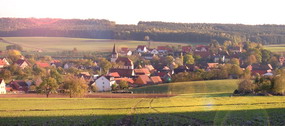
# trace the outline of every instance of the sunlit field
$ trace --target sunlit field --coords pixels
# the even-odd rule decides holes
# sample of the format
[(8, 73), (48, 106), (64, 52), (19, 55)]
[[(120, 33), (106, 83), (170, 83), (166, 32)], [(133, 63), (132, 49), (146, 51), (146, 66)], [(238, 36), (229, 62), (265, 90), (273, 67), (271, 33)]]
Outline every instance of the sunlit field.
[[(285, 125), (285, 97), (277, 96), (265, 96), (231, 97), (230, 93), (235, 89), (237, 80), (216, 80), (212, 81), (203, 81), (164, 84), (141, 88), (132, 90), (142, 93), (167, 93), (178, 94), (174, 97), (156, 98), (71, 98), (0, 98), (0, 125), (28, 125), (32, 124), (37, 125), (124, 125), (211, 125)], [(149, 90), (155, 90), (151, 92), (146, 92), (147, 88)], [(158, 87), (162, 88), (160, 91)]]
[(273, 45), (265, 45), (264, 48), (273, 52), (285, 52), (285, 44), (277, 44)]
[[(111, 51), (114, 44), (114, 42), (119, 50), (122, 47), (126, 47), (135, 49), (138, 45), (146, 45), (149, 43), (145, 41), (138, 41), (120, 40), (100, 39), (95, 39), (75, 38), (54, 37), (3, 37), (3, 39), (12, 43), (21, 45), (26, 51), (35, 51), (39, 49), (40, 49), (46, 52), (54, 52), (70, 50), (77, 48), (78, 51), (93, 51), (91, 52), (98, 51), (109, 52)], [(160, 42), (151, 42), (151, 46), (152, 48), (156, 48), (157, 46), (168, 45), (187, 45), (189, 44), (181, 43)], [(3, 43), (1, 43), (1, 49), (2, 47), (7, 45), (3, 45)]]

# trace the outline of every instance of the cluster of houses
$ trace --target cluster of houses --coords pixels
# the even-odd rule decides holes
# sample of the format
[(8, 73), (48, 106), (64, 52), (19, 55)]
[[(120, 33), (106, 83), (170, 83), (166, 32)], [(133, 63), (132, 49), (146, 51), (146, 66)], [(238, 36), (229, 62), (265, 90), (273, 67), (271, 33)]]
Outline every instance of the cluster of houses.
[[(203, 69), (207, 70), (216, 69), (219, 64), (227, 63), (233, 58), (241, 59), (241, 58), (240, 55), (244, 49), (240, 46), (236, 47), (230, 47), (229, 51), (219, 51), (215, 54), (210, 51), (210, 46), (206, 45), (198, 45), (194, 48), (191, 46), (182, 46), (179, 50), (175, 50), (169, 46), (159, 46), (155, 49), (151, 49), (144, 45), (139, 45), (134, 51), (124, 46), (118, 53), (114, 44), (110, 59), (110, 62), (120, 64), (115, 67), (110, 68), (107, 74), (101, 75), (92, 75), (88, 72), (82, 72), (79, 74), (77, 76), (86, 80), (88, 86), (96, 86), (97, 91), (110, 91), (113, 84), (118, 84), (122, 81), (127, 82), (130, 87), (134, 87), (157, 84), (163, 83), (167, 83), (172, 81), (172, 75), (177, 74), (181, 72), (189, 72), (194, 71), (198, 69)], [(140, 55), (143, 59), (150, 60), (155, 56), (163, 57), (168, 55), (177, 56), (182, 56), (185, 54), (190, 53), (194, 55), (199, 56), (203, 59), (207, 59), (206, 61), (198, 64), (186, 64), (176, 67), (172, 67), (176, 64), (174, 62), (168, 66), (162, 66), (159, 68), (155, 68), (151, 65), (138, 66), (135, 68), (133, 61), (126, 57), (135, 54), (135, 53)], [(43, 81), (39, 80), (28, 81), (22, 80), (12, 80), (6, 87), (3, 79), (0, 79), (1, 83), (0, 90), (0, 94), (4, 94), (10, 91), (25, 92), (29, 92), (29, 88), (33, 83), (38, 85)], [(37, 61), (34, 66), (30, 66), (30, 65), (23, 57), (15, 62), (12, 64), (16, 64), (20, 69), (24, 69), (29, 66), (32, 67), (38, 66), (43, 68), (52, 67), (62, 67), (63, 69), (67, 69), (74, 66), (74, 64), (68, 62), (63, 64), (60, 60), (53, 60), (49, 63), (45, 62)], [(243, 64), (239, 67), (246, 69), (247, 67), (253, 74), (268, 75), (272, 75), (273, 67), (269, 64), (261, 65), (263, 64), (243, 65)], [(100, 71), (102, 69), (98, 66), (92, 66), (76, 65), (77, 69), (86, 70)], [(0, 70), (4, 68), (5, 66), (9, 66), (11, 64), (4, 58), (0, 58)], [(285, 58), (281, 57), (279, 60), (283, 65)], [(239, 62), (243, 62), (242, 60)]]

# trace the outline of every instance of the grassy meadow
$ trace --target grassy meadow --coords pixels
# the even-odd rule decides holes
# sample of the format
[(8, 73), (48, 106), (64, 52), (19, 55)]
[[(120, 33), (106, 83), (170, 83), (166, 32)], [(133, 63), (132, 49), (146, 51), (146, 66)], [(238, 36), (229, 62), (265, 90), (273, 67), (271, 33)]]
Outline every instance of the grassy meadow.
[(285, 52), (285, 44), (276, 44), (274, 45), (265, 45), (264, 48), (273, 52), (278, 52), (276, 53), (281, 52)]
[[(0, 98), (0, 125), (172, 125), (258, 125), (285, 125), (285, 97), (275, 96), (264, 96), (230, 97), (230, 95), (236, 87), (237, 80), (214, 80), (210, 81), (200, 81), (164, 84), (138, 88), (132, 91), (142, 93), (167, 93), (178, 94), (174, 97), (156, 98), (70, 98)], [(150, 92), (146, 91), (153, 90)]]
[[(29, 51), (35, 51), (39, 49), (41, 49), (45, 52), (55, 52), (62, 51), (71, 50), (76, 47), (79, 51), (93, 51), (91, 52), (98, 51), (102, 51), (104, 52), (111, 51), (114, 43), (116, 44), (118, 50), (122, 47), (135, 48), (139, 45), (146, 45), (149, 43), (145, 41), (118, 40), (100, 39), (73, 38), (57, 37), (1, 37), (5, 40), (15, 44), (19, 44), (19, 45), (23, 46), (24, 50)], [(157, 46), (166, 45), (188, 45), (184, 43), (157, 42), (152, 42), (151, 45), (152, 48), (156, 48)], [(6, 46), (5, 44), (1, 43), (0, 43), (1, 48), (5, 48), (2, 46)]]

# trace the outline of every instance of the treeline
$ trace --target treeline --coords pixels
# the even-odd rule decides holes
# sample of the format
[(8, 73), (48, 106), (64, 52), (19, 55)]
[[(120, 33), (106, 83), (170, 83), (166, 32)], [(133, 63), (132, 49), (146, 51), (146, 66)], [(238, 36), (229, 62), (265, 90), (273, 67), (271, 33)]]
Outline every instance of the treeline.
[(195, 23), (177, 23), (155, 22), (140, 22), (136, 25), (119, 25), (114, 22), (106, 20), (90, 19), (53, 19), (45, 18), (47, 19), (25, 18), (0, 18), (0, 37), (25, 36), (34, 36), (57, 37), (75, 37), (86, 38), (109, 39), (136, 40), (144, 40), (144, 36), (149, 36), (151, 41), (166, 41), (175, 42), (198, 43), (206, 43), (214, 39), (221, 43), (227, 40), (234, 41), (234, 42), (251, 41), (266, 44), (278, 44), (285, 43), (285, 25), (253, 25), (231, 24), (217, 24)]

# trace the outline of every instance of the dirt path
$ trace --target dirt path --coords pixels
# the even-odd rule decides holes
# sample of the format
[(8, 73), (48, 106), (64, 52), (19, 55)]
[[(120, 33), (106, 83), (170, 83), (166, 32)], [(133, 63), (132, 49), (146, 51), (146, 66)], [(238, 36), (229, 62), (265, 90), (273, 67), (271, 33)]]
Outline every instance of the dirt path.
[(133, 118), (134, 120), (134, 115), (136, 114), (136, 110), (138, 105), (139, 104), (145, 99), (142, 99), (136, 103), (132, 108), (131, 106), (131, 110), (129, 114), (129, 115), (126, 116), (122, 119), (118, 121), (117, 120), (116, 126), (131, 126), (132, 124)]

